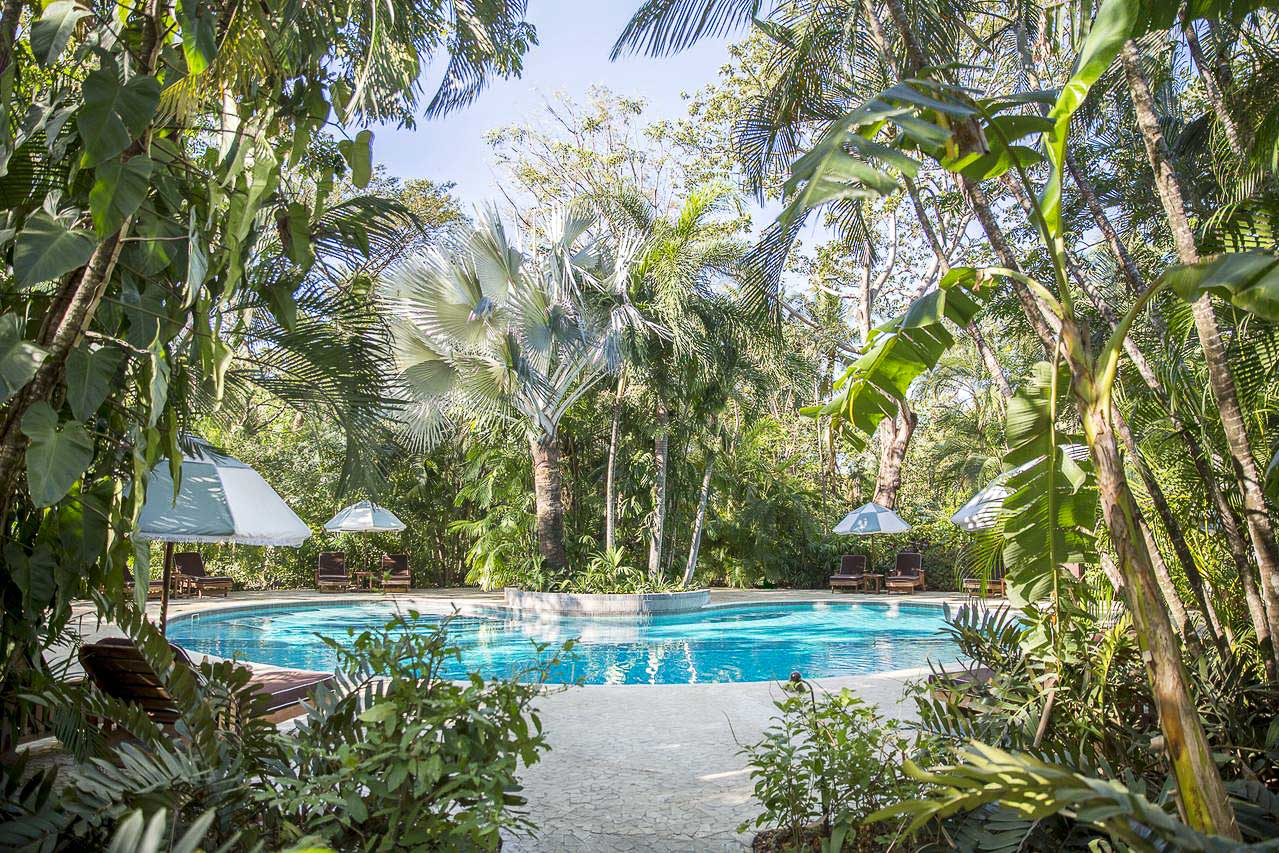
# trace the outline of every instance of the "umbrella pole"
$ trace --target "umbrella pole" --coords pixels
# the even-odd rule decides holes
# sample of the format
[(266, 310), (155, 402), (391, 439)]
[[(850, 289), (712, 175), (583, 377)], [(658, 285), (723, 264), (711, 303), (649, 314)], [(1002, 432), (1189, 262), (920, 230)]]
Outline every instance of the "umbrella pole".
[(174, 546), (173, 542), (166, 542), (165, 546), (162, 576), (163, 584), (161, 598), (159, 628), (161, 635), (165, 634), (167, 622), (167, 611), (169, 600), (169, 593), (171, 581)]

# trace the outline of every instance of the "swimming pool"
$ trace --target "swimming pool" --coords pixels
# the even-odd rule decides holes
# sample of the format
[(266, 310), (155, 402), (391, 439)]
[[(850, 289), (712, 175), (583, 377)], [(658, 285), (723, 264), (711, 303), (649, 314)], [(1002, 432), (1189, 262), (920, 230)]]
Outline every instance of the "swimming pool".
[[(491, 678), (520, 672), (536, 661), (534, 642), (559, 644), (571, 638), (579, 641), (570, 656), (548, 673), (551, 683), (622, 684), (678, 684), (785, 680), (794, 670), (809, 678), (855, 675), (920, 667), (930, 660), (943, 663), (953, 660), (958, 650), (944, 634), (941, 607), (906, 603), (823, 602), (713, 607), (687, 614), (600, 618), (521, 616), (497, 608), (469, 609), (449, 622), (450, 637), (461, 650), (461, 661), (450, 661), (443, 674), (460, 679), (473, 670)], [(349, 632), (381, 626), (398, 611), (394, 601), (259, 606), (176, 616), (169, 621), (168, 637), (180, 646), (197, 652), (300, 669), (333, 670), (336, 655), (316, 634), (348, 644)], [(452, 612), (441, 608), (429, 613), (418, 607), (420, 628), (427, 631)]]

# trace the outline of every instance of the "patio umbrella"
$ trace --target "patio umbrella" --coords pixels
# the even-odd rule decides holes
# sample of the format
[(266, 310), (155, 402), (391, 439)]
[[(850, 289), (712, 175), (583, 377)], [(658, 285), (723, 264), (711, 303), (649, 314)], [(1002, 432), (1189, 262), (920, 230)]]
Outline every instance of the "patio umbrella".
[(879, 533), (899, 533), (909, 531), (912, 527), (892, 510), (871, 501), (852, 511), (836, 525), (833, 532), (837, 534), (867, 535)]
[[(890, 509), (871, 501), (852, 511), (834, 527), (833, 533), (844, 535), (854, 535), (893, 534), (911, 530), (911, 525)], [(869, 562), (874, 565), (873, 548)]]
[(334, 517), (324, 524), (325, 530), (332, 532), (400, 532), (407, 526), (389, 510), (368, 500), (363, 500), (342, 509)]
[(179, 487), (175, 496), (174, 485), (167, 462), (161, 462), (151, 472), (145, 501), (134, 537), (137, 541), (161, 541), (166, 543), (160, 625), (163, 633), (167, 617), (168, 592), (171, 578), (173, 543), (182, 542), (298, 546), (312, 534), (309, 528), (258, 473), (241, 461), (218, 451), (202, 439), (190, 437), (185, 439)]
[[(950, 517), (950, 521), (959, 528), (969, 532), (991, 528), (995, 525), (1004, 502), (1013, 491), (1007, 485), (1008, 480), (1026, 471), (1045, 457), (1040, 457), (996, 476), (985, 488), (979, 491), (954, 514)], [(1059, 448), (1075, 461), (1081, 461), (1088, 457), (1089, 452), (1087, 446), (1076, 444), (1067, 444)]]

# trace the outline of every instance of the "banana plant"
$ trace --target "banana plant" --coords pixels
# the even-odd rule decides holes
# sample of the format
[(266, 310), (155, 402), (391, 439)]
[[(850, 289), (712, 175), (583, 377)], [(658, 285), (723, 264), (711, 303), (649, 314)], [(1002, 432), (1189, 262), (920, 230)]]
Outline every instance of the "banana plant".
[[(1137, 526), (1139, 508), (1127, 482), (1112, 419), (1113, 389), (1125, 337), (1135, 318), (1159, 292), (1170, 288), (1188, 302), (1207, 294), (1222, 296), (1238, 307), (1270, 319), (1279, 305), (1279, 259), (1258, 253), (1229, 254), (1170, 269), (1139, 295), (1103, 346), (1094, 353), (1077, 319), (1067, 272), (1058, 193), (1051, 181), (1041, 202), (1030, 205), (1031, 222), (1046, 248), (1053, 276), (1047, 285), (1017, 268), (953, 269), (928, 304), (915, 303), (900, 320), (882, 329), (864, 356), (848, 368), (834, 398), (816, 412), (867, 436), (916, 377), (934, 365), (949, 341), (932, 329), (942, 325), (937, 303), (963, 292), (976, 304), (983, 290), (997, 282), (1010, 285), (1049, 352), (1064, 365), (1097, 478), (1102, 514), (1118, 558), (1128, 607), (1147, 660), (1151, 686), (1169, 744), (1183, 810), (1192, 827), (1231, 838), (1238, 833), (1189, 692), (1178, 643), (1158, 589), (1150, 554)], [(809, 154), (797, 161), (786, 187), (788, 205), (782, 221), (832, 200), (886, 189), (891, 168), (908, 177), (917, 167), (916, 152), (973, 182), (1011, 174), (1027, 198), (1038, 195), (1026, 169), (1046, 157), (1022, 141), (1043, 136), (1056, 181), (1060, 181), (1064, 147), (1058, 128), (1076, 106), (1095, 51), (1085, 46), (1082, 77), (1063, 91), (1048, 119), (1011, 110), (1042, 95), (981, 98), (939, 79), (904, 80), (834, 123)], [(1049, 509), (1037, 523), (1048, 526), (1035, 536), (1050, 544), (1058, 541), (1052, 527), (1061, 522), (1048, 490)], [(1057, 572), (1062, 555), (1050, 547), (1051, 572)]]

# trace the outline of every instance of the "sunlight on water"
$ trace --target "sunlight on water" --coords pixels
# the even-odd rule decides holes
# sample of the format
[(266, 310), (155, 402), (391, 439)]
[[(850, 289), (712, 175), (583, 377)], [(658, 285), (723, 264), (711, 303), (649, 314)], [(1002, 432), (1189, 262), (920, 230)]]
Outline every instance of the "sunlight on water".
[[(500, 610), (469, 610), (449, 623), (450, 637), (461, 650), (461, 661), (450, 661), (443, 673), (458, 679), (475, 670), (488, 677), (516, 675), (539, 661), (534, 644), (579, 641), (572, 653), (551, 671), (549, 680), (556, 683), (621, 684), (677, 684), (785, 680), (793, 670), (813, 678), (872, 673), (924, 666), (928, 660), (946, 664), (955, 658), (956, 648), (942, 632), (942, 609), (903, 601), (885, 604), (849, 602), (712, 608), (698, 613), (648, 617), (557, 618), (544, 616), (517, 617)], [(382, 625), (397, 611), (394, 601), (260, 607), (174, 617), (168, 631), (171, 640), (193, 651), (301, 669), (332, 670), (336, 655), (316, 635), (349, 645), (353, 633)], [(421, 613), (414, 627), (427, 631), (447, 617), (447, 611)]]

